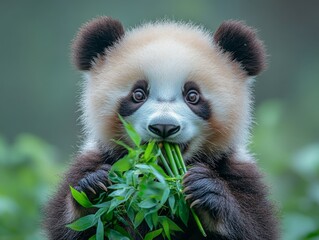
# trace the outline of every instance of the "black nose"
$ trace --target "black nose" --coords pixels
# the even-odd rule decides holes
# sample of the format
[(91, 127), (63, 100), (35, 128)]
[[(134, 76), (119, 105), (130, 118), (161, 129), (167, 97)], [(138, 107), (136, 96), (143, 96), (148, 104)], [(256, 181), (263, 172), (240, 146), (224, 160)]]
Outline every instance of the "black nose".
[(149, 125), (148, 127), (150, 131), (159, 136), (163, 138), (169, 137), (170, 136), (176, 133), (180, 130), (180, 126), (169, 124), (156, 124), (152, 125)]

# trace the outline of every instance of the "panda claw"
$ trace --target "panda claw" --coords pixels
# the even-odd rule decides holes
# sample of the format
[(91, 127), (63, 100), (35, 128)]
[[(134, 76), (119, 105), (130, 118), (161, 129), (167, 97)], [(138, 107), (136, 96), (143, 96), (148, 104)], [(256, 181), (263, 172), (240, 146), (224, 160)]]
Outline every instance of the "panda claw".
[(195, 200), (195, 201), (191, 203), (190, 208), (192, 208), (197, 205), (200, 205), (201, 201), (199, 199)]
[(94, 195), (96, 195), (96, 191), (92, 188), (93, 187), (87, 186), (87, 189), (91, 191)]
[(192, 196), (194, 195), (190, 194), (186, 196), (185, 199), (186, 201), (194, 197)]
[(183, 194), (184, 192), (184, 194), (191, 189), (189, 187), (185, 187), (182, 191)]
[(98, 181), (97, 183), (101, 188), (102, 189), (106, 192), (109, 190), (107, 188), (102, 182)]

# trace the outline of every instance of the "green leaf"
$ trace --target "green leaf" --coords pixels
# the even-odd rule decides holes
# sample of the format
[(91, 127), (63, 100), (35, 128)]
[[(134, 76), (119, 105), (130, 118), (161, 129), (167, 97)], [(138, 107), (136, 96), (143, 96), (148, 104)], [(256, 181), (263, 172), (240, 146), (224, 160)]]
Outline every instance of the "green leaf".
[(94, 204), (93, 207), (100, 208), (107, 208), (107, 210), (110, 206), (111, 202), (109, 201), (105, 202), (102, 202), (98, 204)]
[(104, 240), (104, 226), (100, 218), (99, 217), (98, 221), (96, 233), (96, 240)]
[(152, 220), (152, 218), (150, 214), (149, 214), (145, 216), (145, 220), (149, 228), (149, 230), (151, 230), (152, 231), (154, 227)]
[(146, 199), (144, 200), (137, 205), (141, 208), (147, 208), (145, 209), (151, 208), (157, 205), (158, 204), (156, 200), (155, 202), (153, 199)]
[(166, 218), (168, 222), (170, 230), (177, 231), (183, 231), (176, 223), (169, 218)]
[(181, 219), (186, 226), (188, 225), (189, 215), (189, 208), (184, 199), (180, 198), (182, 199), (179, 199), (178, 206), (178, 213)]
[(164, 202), (166, 202), (168, 198), (170, 193), (170, 189), (168, 187), (166, 188), (165, 188), (162, 196), (160, 204), (162, 205), (166, 203)]
[[(108, 207), (104, 207), (102, 208), (101, 208), (94, 214), (96, 219), (98, 220), (103, 214), (107, 212), (109, 208)], [(110, 202), (111, 201), (107, 202), (110, 203)]]
[(165, 172), (163, 169), (164, 168), (162, 168), (156, 163), (147, 163), (154, 168), (157, 172), (165, 178), (169, 178), (169, 177)]
[(114, 184), (109, 186), (108, 185), (108, 189), (121, 189), (126, 188), (129, 186), (126, 184)]
[(127, 210), (126, 208), (127, 214), (132, 223), (134, 222), (135, 217), (135, 213), (132, 207), (128, 207)]
[(162, 228), (157, 230), (147, 233), (149, 234), (146, 234), (144, 240), (152, 240), (156, 237), (160, 235), (162, 233), (163, 229)]
[(75, 231), (83, 231), (95, 225), (97, 221), (93, 213), (89, 215), (85, 216), (79, 219), (72, 223), (67, 225), (67, 227)]
[(155, 227), (157, 227), (158, 223), (158, 212), (154, 212), (150, 215), (152, 216), (152, 221)]
[(118, 200), (117, 198), (112, 198), (110, 206), (107, 213), (110, 213), (111, 212), (123, 202), (123, 198), (122, 200)]
[(90, 237), (89, 240), (96, 240), (96, 235), (94, 235)]
[(125, 237), (130, 238), (130, 234), (122, 227), (118, 225), (117, 224), (114, 228), (114, 230), (115, 230), (120, 233), (124, 236), (127, 236)]
[(116, 162), (115, 162), (111, 168), (111, 171), (115, 171), (122, 172), (129, 170), (133, 165), (131, 158), (130, 158), (127, 156), (124, 157)]
[(132, 125), (127, 122), (119, 115), (119, 117), (124, 126), (126, 131), (130, 138), (134, 143), (137, 147), (139, 147), (141, 142), (141, 137), (139, 135), (135, 130)]
[(134, 149), (132, 148), (123, 142), (119, 140), (115, 140), (113, 139), (110, 141), (112, 141), (119, 145), (123, 147), (129, 151), (132, 151)]
[(119, 232), (115, 230), (111, 229), (110, 228), (107, 232), (107, 235), (108, 239), (113, 240), (130, 240), (129, 238), (123, 235)]
[(119, 189), (110, 193), (108, 196), (111, 197), (123, 197), (123, 200), (125, 196), (127, 191), (127, 188), (122, 188), (124, 189)]
[(147, 146), (147, 147), (144, 154), (144, 158), (146, 161), (150, 159), (152, 153), (155, 145), (155, 141), (152, 141), (148, 143)]
[(150, 172), (157, 178), (159, 182), (165, 183), (165, 177), (158, 172), (153, 166), (146, 164), (136, 164), (135, 167), (139, 169), (143, 172), (149, 173)]
[(141, 224), (144, 219), (144, 213), (143, 211), (139, 211), (136, 215), (134, 221), (133, 226), (134, 224), (134, 228), (136, 228)]
[(167, 217), (162, 216), (158, 218), (160, 219), (159, 220), (162, 226), (163, 226), (164, 232), (168, 239), (171, 240), (171, 238), (169, 228), (169, 224), (167, 220)]
[(135, 189), (134, 188), (130, 188), (126, 193), (124, 200), (125, 201), (127, 201), (132, 195), (133, 193), (134, 195)]
[(134, 170), (129, 170), (127, 171), (126, 171), (124, 175), (125, 175), (126, 181), (126, 185), (131, 186), (133, 185), (134, 187), (133, 180)]
[(174, 215), (176, 211), (175, 200), (175, 196), (174, 195), (170, 195), (168, 199), (170, 210), (171, 208), (171, 213)]
[(82, 191), (82, 192), (77, 191), (76, 189), (71, 186), (70, 187), (71, 193), (74, 199), (82, 206), (86, 208), (88, 208), (92, 207), (93, 204), (90, 201), (85, 193), (85, 192)]

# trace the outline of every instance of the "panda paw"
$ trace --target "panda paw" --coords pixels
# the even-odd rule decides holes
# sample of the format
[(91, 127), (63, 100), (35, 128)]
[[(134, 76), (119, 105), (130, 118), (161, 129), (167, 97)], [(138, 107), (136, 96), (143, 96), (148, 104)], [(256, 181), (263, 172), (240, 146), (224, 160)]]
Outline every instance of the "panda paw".
[(86, 175), (86, 176), (79, 181), (77, 186), (74, 186), (76, 190), (85, 192), (89, 199), (89, 200), (93, 200), (98, 197), (100, 193), (109, 191), (107, 189), (107, 187), (111, 184), (108, 178), (108, 173), (110, 169), (111, 166), (105, 164), (99, 169)]
[(209, 167), (201, 164), (199, 164), (190, 168), (185, 175), (183, 181), (184, 190), (185, 198), (189, 204), (191, 208), (200, 209), (207, 211), (215, 215), (214, 213), (219, 212), (225, 207), (225, 198), (226, 200), (225, 192), (223, 184), (221, 180), (213, 176), (212, 170), (209, 169)]

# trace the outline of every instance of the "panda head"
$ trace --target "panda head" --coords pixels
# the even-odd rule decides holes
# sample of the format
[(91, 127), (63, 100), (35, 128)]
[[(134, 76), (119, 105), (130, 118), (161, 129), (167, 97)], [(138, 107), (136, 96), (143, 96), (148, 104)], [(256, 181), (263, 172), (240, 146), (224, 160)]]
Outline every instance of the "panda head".
[(145, 142), (152, 139), (174, 142), (182, 146), (186, 157), (200, 151), (222, 153), (231, 149), (244, 146), (248, 140), (250, 121), (250, 85), (252, 78), (260, 73), (265, 68), (265, 52), (262, 42), (257, 38), (254, 30), (237, 21), (229, 21), (222, 23), (215, 33), (211, 34), (199, 27), (189, 24), (165, 21), (146, 24), (126, 32), (120, 22), (108, 17), (100, 17), (84, 25), (80, 30), (73, 44), (73, 59), (77, 68), (85, 73), (86, 79), (83, 89), (82, 105), (84, 126), (90, 142), (101, 142), (107, 145), (112, 144), (110, 139), (128, 139), (118, 118), (118, 113), (132, 124)]

